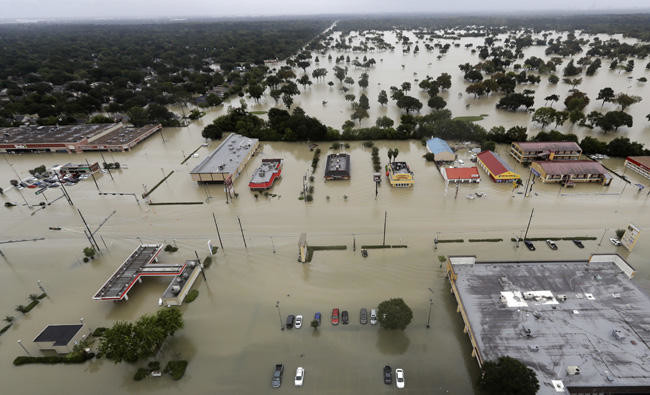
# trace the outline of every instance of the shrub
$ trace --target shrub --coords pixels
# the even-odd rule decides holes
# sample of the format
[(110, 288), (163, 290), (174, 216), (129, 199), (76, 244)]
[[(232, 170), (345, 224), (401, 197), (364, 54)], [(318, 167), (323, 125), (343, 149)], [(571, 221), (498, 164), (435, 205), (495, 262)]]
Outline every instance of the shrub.
[(209, 256), (204, 259), (203, 264), (204, 268), (209, 268), (211, 266), (212, 262), (212, 257)]
[(44, 356), (35, 357), (31, 356), (19, 356), (14, 359), (13, 364), (16, 366), (27, 364), (75, 364), (82, 363), (94, 357), (95, 353), (87, 353), (83, 350), (78, 352), (72, 352), (66, 355)]
[(149, 370), (154, 371), (160, 370), (161, 368), (160, 362), (158, 361), (150, 361), (148, 364), (148, 366)]
[(195, 300), (198, 296), (199, 295), (199, 291), (195, 289), (193, 289), (189, 291), (184, 300), (184, 303), (190, 303)]
[(313, 196), (311, 194), (307, 194), (304, 199), (306, 202), (310, 202), (313, 201)]
[(187, 360), (173, 360), (168, 362), (164, 370), (164, 373), (169, 373), (174, 380), (179, 380), (183, 377), (188, 364)]
[(173, 246), (169, 244), (167, 244), (164, 249), (165, 253), (166, 252), (172, 253), (177, 251), (178, 249), (178, 247)]
[(615, 233), (616, 233), (616, 237), (619, 239), (621, 239), (623, 236), (625, 232), (625, 229), (617, 229)]
[(134, 376), (134, 380), (136, 381), (140, 381), (149, 375), (149, 370), (148, 370), (145, 368), (138, 368)]
[(429, 152), (429, 153), (424, 154), (423, 157), (427, 160), (425, 161), (434, 162), (435, 160), (435, 156), (434, 154)]
[(83, 250), (84, 256), (91, 259), (95, 256), (96, 252), (94, 248), (90, 247), (85, 247)]
[(105, 327), (99, 327), (95, 329), (92, 334), (93, 337), (99, 337), (103, 336), (104, 332), (108, 329)]

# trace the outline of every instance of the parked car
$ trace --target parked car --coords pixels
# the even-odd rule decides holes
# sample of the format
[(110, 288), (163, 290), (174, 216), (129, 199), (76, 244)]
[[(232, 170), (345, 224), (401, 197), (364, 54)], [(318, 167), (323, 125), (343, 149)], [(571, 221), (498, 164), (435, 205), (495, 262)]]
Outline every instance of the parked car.
[(295, 316), (293, 315), (288, 315), (287, 318), (286, 323), (286, 327), (287, 329), (291, 329), (292, 328), (294, 324)]
[(272, 380), (271, 385), (272, 383), (272, 388), (279, 388), (281, 385), (282, 377), (284, 369), (283, 364), (275, 364), (275, 369), (273, 373)]
[(581, 248), (585, 248), (584, 247), (583, 243), (579, 240), (573, 240), (573, 242), (577, 247), (583, 249)]
[(615, 246), (621, 246), (622, 244), (620, 240), (613, 238), (611, 238), (609, 239), (611, 243)]
[(550, 249), (555, 250), (559, 249), (558, 248), (555, 242), (547, 238), (546, 243)]
[(295, 318), (294, 328), (295, 327), (297, 329), (301, 328), (302, 324), (303, 316), (301, 315), (297, 315)]
[(366, 308), (361, 308), (360, 313), (360, 323), (364, 325), (367, 324), (368, 320), (368, 313)]
[(534, 245), (531, 241), (527, 240), (524, 240), (524, 243), (527, 248), (531, 251), (535, 251), (536, 249)]
[(338, 325), (339, 323), (339, 308), (334, 308), (332, 311), (331, 317), (331, 321), (332, 325)]
[(318, 321), (319, 327), (321, 323), (321, 314), (320, 312), (316, 312), (314, 316), (314, 320)]
[(395, 369), (396, 383), (396, 387), (401, 389), (405, 387), (405, 380), (404, 373), (403, 369), (399, 368), (397, 369)]
[(371, 309), (370, 316), (370, 324), (372, 325), (376, 325), (377, 323), (377, 313), (376, 309)]
[(347, 310), (343, 310), (341, 314), (342, 322), (345, 326), (346, 325), (349, 323), (349, 315)]
[(385, 365), (383, 369), (383, 379), (385, 384), (388, 385), (392, 384), (392, 369), (389, 365)]
[(304, 368), (300, 367), (298, 367), (296, 371), (295, 380), (294, 379), (295, 386), (301, 386), (303, 385), (304, 377), (304, 372), (305, 374)]

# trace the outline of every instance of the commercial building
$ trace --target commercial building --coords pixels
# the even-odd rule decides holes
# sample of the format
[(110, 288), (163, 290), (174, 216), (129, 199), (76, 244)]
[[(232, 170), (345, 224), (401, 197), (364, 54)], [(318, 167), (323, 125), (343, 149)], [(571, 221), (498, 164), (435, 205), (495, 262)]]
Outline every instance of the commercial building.
[(350, 180), (350, 164), (351, 162), (350, 155), (346, 153), (339, 153), (337, 154), (331, 154), (327, 156), (326, 166), (325, 171), (325, 180)]
[(588, 260), (540, 261), (518, 261), (514, 262), (492, 261), (480, 262), (473, 256), (449, 256), (446, 269), (449, 281), (472, 348), (472, 355), (481, 367), (486, 362), (506, 355), (519, 360), (535, 372), (540, 384), (539, 395), (572, 394), (650, 394), (650, 299), (631, 279), (636, 271), (619, 255), (594, 254)]
[(231, 133), (222, 141), (220, 145), (196, 166), (190, 173), (193, 180), (199, 182), (206, 182), (227, 183), (236, 179), (254, 154), (259, 145), (259, 140), (254, 138), (249, 138), (235, 133)]
[(410, 169), (406, 162), (392, 162), (387, 165), (387, 170), (386, 174), (390, 182), (391, 186), (399, 188), (408, 188), (413, 186), (415, 182), (414, 177), (414, 173)]
[(109, 124), (91, 124), (56, 126), (28, 126), (0, 128), (0, 152), (64, 152), (68, 153), (90, 151), (127, 151), (154, 133), (162, 129), (162, 125), (148, 125), (138, 128), (127, 127), (120, 122)]
[(579, 160), (583, 149), (577, 143), (568, 141), (561, 141), (557, 142), (512, 142), (510, 154), (520, 163), (528, 163), (541, 160), (545, 161), (562, 160)]
[(80, 342), (85, 337), (83, 329), (86, 326), (83, 324), (73, 324), (69, 325), (49, 325), (45, 327), (33, 341), (41, 351), (55, 351), (58, 353), (64, 354), (73, 351), (74, 346)]
[(482, 169), (489, 175), (492, 180), (498, 183), (507, 182), (514, 182), (521, 178), (519, 174), (515, 173), (509, 165), (499, 156), (495, 153), (489, 150), (483, 151), (477, 154), (477, 162)]
[(629, 168), (634, 171), (638, 173), (646, 178), (650, 179), (650, 156), (631, 156), (626, 158), (625, 163), (625, 167)]
[(531, 166), (531, 171), (545, 183), (562, 183), (566, 185), (570, 185), (577, 182), (589, 182), (600, 183), (604, 185), (610, 185), (612, 178), (608, 171), (599, 162), (588, 160), (572, 160), (570, 161), (555, 161), (533, 162)]
[(447, 143), (446, 141), (436, 137), (429, 139), (426, 143), (427, 149), (430, 153), (434, 154), (434, 160), (437, 162), (452, 162), (457, 158), (454, 152)]
[(182, 264), (164, 264), (158, 263), (158, 256), (162, 249), (162, 244), (144, 244), (137, 247), (132, 253), (116, 270), (94, 295), (93, 300), (112, 301), (128, 300), (128, 293), (136, 283), (142, 282), (142, 277), (172, 277), (170, 284), (159, 300), (159, 304), (173, 305), (180, 304), (198, 276), (202, 265), (197, 261), (187, 261)]
[(255, 191), (259, 191), (268, 189), (272, 187), (276, 179), (281, 177), (283, 163), (283, 159), (262, 159), (261, 165), (255, 171), (249, 183), (249, 188)]
[(451, 182), (458, 183), (480, 183), (480, 176), (477, 167), (464, 167), (460, 168), (448, 167), (446, 168), (441, 168), (440, 170), (443, 177), (447, 183)]

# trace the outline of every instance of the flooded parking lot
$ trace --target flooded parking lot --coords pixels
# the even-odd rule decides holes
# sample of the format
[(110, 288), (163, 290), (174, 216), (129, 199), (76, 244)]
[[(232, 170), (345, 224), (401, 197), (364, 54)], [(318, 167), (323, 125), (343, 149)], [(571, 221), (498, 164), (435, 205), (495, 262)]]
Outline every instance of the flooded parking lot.
[[(386, 363), (406, 371), (406, 393), (472, 394), (478, 371), (437, 256), (471, 254), (483, 259), (585, 259), (593, 252), (619, 252), (638, 270), (636, 281), (650, 292), (650, 244), (644, 232), (633, 253), (608, 243), (615, 230), (632, 222), (642, 229), (650, 227), (649, 196), (615, 177), (611, 186), (579, 185), (571, 190), (537, 183), (528, 199), (508, 185), (493, 184), (481, 169), (481, 184), (446, 188), (436, 167), (422, 158), (427, 149), (418, 141), (378, 141), (382, 163), (386, 162), (388, 148), (399, 148), (399, 159), (407, 162), (416, 175), (413, 189), (391, 189), (384, 178), (376, 199), (370, 150), (358, 142), (350, 142), (351, 181), (323, 181), (325, 155), (333, 151), (326, 142), (319, 145), (323, 152), (314, 176), (314, 202), (297, 200), (313, 154), (305, 143), (264, 143), (234, 184), (238, 197), (227, 205), (222, 185), (197, 185), (188, 173), (219, 142), (211, 142), (183, 165), (180, 161), (204, 142), (199, 131), (223, 110), (218, 110), (185, 128), (169, 128), (126, 153), (104, 154), (107, 161), (124, 163), (128, 168), (97, 176), (100, 192), (144, 193), (173, 169), (175, 173), (149, 196), (152, 202), (203, 202), (199, 205), (150, 206), (129, 196), (100, 196), (91, 178), (68, 189), (75, 207), (60, 199), (43, 210), (25, 207), (17, 190), (6, 190), (4, 200), (19, 203), (15, 208), (0, 208), (0, 240), (46, 238), (35, 242), (0, 244), (0, 285), (3, 290), (0, 314), (17, 316), (15, 325), (0, 337), (0, 374), (5, 390), (21, 393), (43, 393), (53, 381), (63, 393), (162, 392), (258, 394), (268, 392), (274, 363), (286, 364), (282, 392), (295, 392), (291, 380), (297, 366), (306, 368), (304, 392), (329, 394), (386, 393), (396, 390), (383, 384), (380, 371)], [(135, 286), (127, 303), (96, 302), (91, 297), (140, 241), (175, 243), (180, 250), (162, 255), (162, 262), (177, 262), (208, 254), (207, 241), (218, 244), (212, 213), (219, 226), (224, 248), (215, 255), (215, 263), (195, 285), (201, 292), (197, 300), (183, 308), (186, 327), (166, 343), (160, 359), (178, 357), (189, 360), (188, 374), (178, 383), (165, 378), (133, 382), (136, 366), (99, 360), (81, 365), (12, 367), (11, 360), (24, 352), (16, 343), (20, 338), (31, 353), (38, 353), (31, 341), (47, 323), (76, 323), (82, 316), (91, 328), (110, 325), (114, 320), (131, 320), (155, 310), (168, 281), (149, 279)], [(374, 100), (379, 88), (399, 84), (416, 70), (421, 74), (455, 73), (449, 102), (454, 115), (464, 115), (466, 97), (458, 98), (454, 89), (464, 88), (456, 67), (470, 53), (455, 47), (440, 65), (427, 69), (434, 55), (379, 54), (385, 60), (371, 73), (368, 97)], [(401, 297), (413, 308), (414, 319), (405, 332), (389, 332), (358, 323), (359, 308), (372, 308), (389, 297)], [(313, 115), (338, 128), (345, 119), (349, 102), (322, 82), (301, 95), (296, 103)], [(37, 166), (102, 160), (98, 153), (77, 154), (4, 155), (0, 160), (0, 186), (8, 186), (8, 180)], [(283, 178), (271, 190), (275, 197), (251, 194), (246, 185), (262, 158), (284, 158)], [(535, 253), (508, 241), (524, 230), (533, 207), (535, 212), (528, 237), (593, 236), (582, 251), (568, 241), (559, 241), (557, 252), (538, 242)], [(528, 114), (494, 113), (494, 97), (471, 103), (471, 113), (491, 113), (483, 122), (484, 126), (526, 124)], [(82, 263), (82, 248), (87, 246), (78, 208), (93, 231), (114, 210), (118, 211), (98, 232), (102, 254), (90, 263)], [(312, 245), (346, 244), (347, 251), (317, 251), (311, 264), (297, 264), (297, 239), (303, 231)], [(323, 313), (322, 329), (279, 330), (287, 314), (303, 314), (307, 324), (316, 311)], [(37, 291), (36, 280), (41, 280), (50, 297), (25, 316), (12, 310)], [(360, 257), (359, 246), (382, 243), (385, 212), (387, 219), (386, 243), (409, 245), (406, 249), (370, 250), (368, 259)], [(349, 310), (351, 324), (332, 327), (328, 320), (332, 307)], [(647, 127), (637, 126), (624, 133), (647, 143)], [(624, 173), (622, 159), (604, 160), (607, 167)], [(25, 188), (24, 196), (31, 205), (45, 198)], [(500, 243), (469, 243), (468, 238), (503, 238)], [(581, 88), (593, 96), (601, 87), (586, 80)], [(432, 245), (436, 235), (441, 239), (462, 239), (466, 242)], [(641, 126), (643, 104), (631, 108)], [(372, 106), (371, 117), (393, 111)], [(458, 151), (459, 157), (469, 162), (469, 146)], [(62, 194), (57, 190), (46, 191), (50, 202)], [(483, 191), (487, 196), (470, 200), (465, 196)], [(645, 180), (627, 170), (633, 184)], [(425, 329), (431, 299), (431, 329)], [(237, 219), (241, 220), (247, 249), (244, 245)], [(271, 98), (252, 109), (268, 108)], [(634, 81), (629, 93), (641, 94)], [(508, 160), (523, 176), (529, 173)], [(497, 149), (507, 159), (507, 146)], [(616, 90), (626, 88), (615, 78)]]

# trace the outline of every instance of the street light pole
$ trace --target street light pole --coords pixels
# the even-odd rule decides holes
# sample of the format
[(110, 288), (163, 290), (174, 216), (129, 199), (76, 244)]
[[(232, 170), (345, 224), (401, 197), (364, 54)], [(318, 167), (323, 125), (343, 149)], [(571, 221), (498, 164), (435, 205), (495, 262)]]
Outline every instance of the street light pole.
[(278, 301), (276, 301), (276, 305), (275, 306), (278, 312), (278, 316), (279, 318), (281, 331), (285, 330), (284, 329), (284, 326), (282, 320), (282, 318), (280, 310), (280, 302)]
[(17, 342), (26, 353), (30, 356), (31, 356), (31, 355), (22, 342), (23, 341), (19, 339), (18, 341), (17, 339)]
[(426, 327), (428, 330), (430, 327), (430, 322), (431, 312), (433, 301), (432, 299), (429, 299), (430, 304), (429, 305), (429, 309), (427, 322)]

